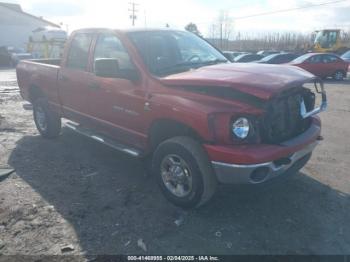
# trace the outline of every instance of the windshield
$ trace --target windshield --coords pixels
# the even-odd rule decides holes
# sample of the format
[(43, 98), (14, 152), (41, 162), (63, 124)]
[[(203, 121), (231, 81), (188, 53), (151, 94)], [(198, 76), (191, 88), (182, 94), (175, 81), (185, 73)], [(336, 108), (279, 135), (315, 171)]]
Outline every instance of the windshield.
[(128, 35), (140, 53), (150, 72), (155, 75), (162, 76), (187, 71), (193, 68), (198, 68), (202, 66), (227, 62), (229, 61), (217, 50), (205, 41), (191, 33), (183, 31), (145, 31), (143, 32), (129, 32)]
[(260, 61), (265, 62), (269, 61), (279, 55), (280, 54), (273, 54), (269, 55), (260, 60)]
[(247, 54), (241, 54), (237, 56), (236, 56), (234, 60), (234, 61), (238, 61), (247, 56), (250, 56)]
[(350, 50), (348, 51), (341, 56), (341, 58), (343, 58), (350, 59)]
[(319, 44), (319, 45), (324, 48), (329, 48), (335, 44), (337, 39), (337, 31), (319, 31), (316, 36), (314, 44)]
[(303, 62), (310, 57), (312, 56), (310, 54), (306, 54), (304, 55), (303, 55), (299, 57), (298, 57), (290, 62), (294, 63), (301, 63)]

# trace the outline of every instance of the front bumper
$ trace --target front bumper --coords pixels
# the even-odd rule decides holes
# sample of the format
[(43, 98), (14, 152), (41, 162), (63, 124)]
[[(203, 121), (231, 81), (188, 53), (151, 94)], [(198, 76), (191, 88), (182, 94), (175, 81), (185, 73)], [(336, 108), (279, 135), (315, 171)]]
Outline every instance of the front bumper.
[(259, 184), (264, 183), (272, 179), (282, 176), (290, 171), (296, 172), (300, 169), (306, 164), (310, 157), (312, 152), (318, 143), (319, 142), (314, 142), (303, 149), (294, 153), (291, 156), (279, 159), (275, 161), (257, 164), (247, 165), (228, 164), (226, 163), (212, 161), (212, 165), (216, 174), (216, 176), (219, 182), (225, 184)]
[(283, 177), (285, 173), (290, 173), (291, 169), (297, 171), (304, 166), (310, 157), (312, 152), (317, 145), (320, 138), (321, 128), (321, 124), (318, 117), (312, 116), (312, 124), (304, 133), (292, 139), (280, 144), (272, 145), (267, 145), (263, 144), (257, 145), (221, 146), (215, 145), (205, 145), (208, 154), (210, 159), (218, 181), (225, 184), (261, 184), (278, 177)]

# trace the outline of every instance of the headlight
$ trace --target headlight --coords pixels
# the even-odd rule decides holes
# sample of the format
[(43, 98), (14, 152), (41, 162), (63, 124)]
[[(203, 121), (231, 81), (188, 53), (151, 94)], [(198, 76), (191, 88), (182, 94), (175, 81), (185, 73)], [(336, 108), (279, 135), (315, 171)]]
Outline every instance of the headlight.
[(249, 120), (243, 117), (240, 117), (242, 118), (238, 118), (233, 124), (232, 127), (232, 131), (235, 136), (241, 139), (245, 139), (248, 135), (249, 134), (250, 126)]

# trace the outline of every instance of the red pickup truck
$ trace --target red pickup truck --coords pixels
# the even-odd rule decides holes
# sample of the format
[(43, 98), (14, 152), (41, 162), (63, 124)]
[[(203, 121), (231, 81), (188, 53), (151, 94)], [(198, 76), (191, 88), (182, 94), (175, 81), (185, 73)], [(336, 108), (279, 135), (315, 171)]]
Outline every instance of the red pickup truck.
[(17, 75), (22, 97), (32, 103), (35, 123), (42, 136), (46, 138), (55, 138), (60, 134), (62, 117), (66, 127), (135, 157), (152, 159), (152, 170), (166, 198), (174, 204), (186, 208), (198, 207), (210, 199), (216, 190), (218, 184), (266, 184), (295, 173), (307, 163), (313, 150), (320, 139), (321, 123), (316, 114), (326, 109), (327, 103), (322, 81), (311, 74), (297, 67), (256, 64), (233, 64), (227, 61), (223, 54), (204, 40), (188, 32), (173, 30), (131, 30), (86, 29), (73, 32), (68, 42), (62, 60), (43, 60), (21, 61), (17, 68)]

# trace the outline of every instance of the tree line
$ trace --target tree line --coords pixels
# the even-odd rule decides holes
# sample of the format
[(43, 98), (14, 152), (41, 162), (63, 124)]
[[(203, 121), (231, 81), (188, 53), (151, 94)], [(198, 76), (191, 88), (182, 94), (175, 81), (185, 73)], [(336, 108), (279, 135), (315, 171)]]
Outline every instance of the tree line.
[[(292, 32), (270, 32), (260, 33), (238, 32), (234, 32), (232, 21), (226, 13), (222, 12), (216, 22), (211, 25), (206, 39), (218, 48), (223, 50), (246, 51), (252, 52), (256, 51), (269, 49), (270, 50), (285, 51), (302, 52), (307, 49), (313, 44), (316, 34), (311, 32), (310, 33)], [(185, 29), (198, 35), (202, 36), (196, 24), (190, 23), (185, 28)], [(350, 29), (341, 31), (341, 40), (350, 44)]]

